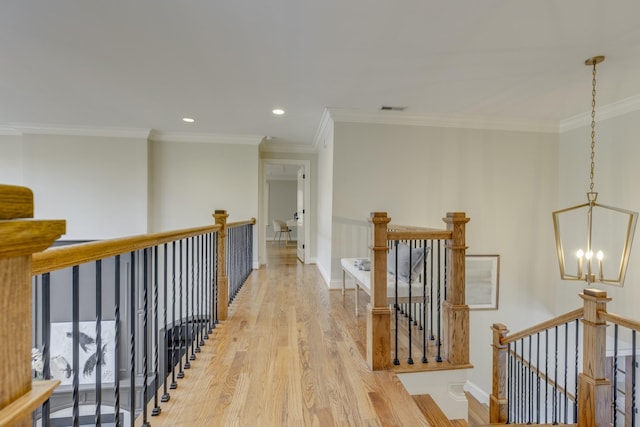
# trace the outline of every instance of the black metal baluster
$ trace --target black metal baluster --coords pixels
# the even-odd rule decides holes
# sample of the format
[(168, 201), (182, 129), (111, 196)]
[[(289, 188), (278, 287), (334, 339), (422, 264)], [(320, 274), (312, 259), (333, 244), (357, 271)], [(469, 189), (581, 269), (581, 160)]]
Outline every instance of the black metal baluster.
[(545, 406), (544, 404), (545, 412), (545, 423), (549, 422), (548, 421), (548, 401), (549, 379), (548, 363), (549, 349), (549, 336), (548, 338), (549, 331), (547, 328), (545, 331)]
[(537, 340), (536, 347), (536, 366), (538, 371), (536, 377), (536, 424), (540, 424), (540, 420), (541, 418), (540, 414), (541, 408), (540, 401), (541, 397), (541, 393), (540, 380), (541, 382), (540, 374), (541, 370), (540, 369), (540, 335), (539, 331), (536, 335)]
[(191, 366), (190, 361), (190, 357), (189, 353), (190, 349), (189, 341), (192, 337), (190, 325), (189, 302), (189, 268), (188, 270), (189, 262), (189, 258), (190, 253), (189, 246), (190, 238), (187, 238), (185, 245), (186, 249), (185, 267), (185, 283), (186, 287), (185, 292), (186, 302), (185, 313), (186, 317), (185, 328), (185, 358), (184, 369), (190, 369)]
[[(44, 273), (42, 276), (42, 346), (43, 368), (43, 379), (47, 380), (51, 378), (50, 362), (51, 342), (51, 302), (50, 273)], [(50, 415), (51, 405), (48, 398), (43, 404), (41, 410), (41, 415), (42, 425), (45, 427), (50, 427)]]
[(552, 420), (553, 424), (558, 424), (558, 401), (557, 403), (558, 397), (558, 328), (556, 325), (554, 328), (555, 334), (554, 357), (555, 355), (554, 364), (554, 375), (553, 398), (553, 415)]
[(205, 294), (204, 301), (205, 307), (204, 311), (206, 320), (204, 337), (205, 341), (209, 339), (209, 334), (212, 332), (211, 327), (211, 302), (212, 300), (211, 295), (212, 287), (211, 273), (212, 269), (211, 256), (212, 252), (211, 241), (211, 233), (207, 233), (205, 239), (205, 279), (204, 284)]
[(135, 352), (135, 341), (137, 317), (136, 306), (137, 306), (136, 279), (136, 273), (135, 264), (136, 260), (135, 251), (130, 254), (131, 267), (130, 268), (130, 302), (129, 300), (130, 308), (130, 393), (130, 425), (135, 426), (136, 410), (136, 398), (135, 400), (136, 391)]
[(101, 426), (101, 412), (102, 390), (102, 369), (101, 367), (103, 362), (102, 355), (102, 332), (101, 328), (102, 316), (102, 260), (97, 260), (95, 264), (95, 289), (96, 294), (95, 299), (95, 311), (96, 319), (95, 323), (96, 337), (96, 349), (95, 382), (95, 426)]
[(213, 276), (214, 280), (213, 305), (213, 309), (214, 313), (213, 323), (212, 327), (215, 328), (217, 323), (219, 322), (218, 315), (218, 304), (219, 300), (218, 287), (218, 273), (219, 269), (218, 260), (218, 250), (219, 252), (218, 243), (218, 232), (215, 232), (213, 241), (214, 249), (213, 259), (214, 261), (214, 272)]
[(191, 272), (191, 314), (190, 331), (191, 329), (190, 338), (190, 343), (191, 351), (190, 360), (195, 360), (196, 357), (194, 349), (196, 340), (197, 340), (195, 328), (196, 319), (195, 316), (195, 288), (197, 287), (195, 273), (195, 267), (196, 249), (195, 238), (191, 237)]
[[(524, 391), (524, 379), (525, 377), (523, 360), (524, 354), (524, 341), (522, 338), (520, 341), (520, 355), (518, 359), (518, 365), (519, 369), (518, 376), (518, 394), (523, 397)], [(518, 403), (519, 407), (518, 422), (522, 422), (524, 418), (524, 406), (521, 398)]]
[(176, 358), (176, 288), (176, 243), (174, 240), (172, 243), (172, 316), (171, 339), (171, 365), (172, 381), (170, 387), (171, 390), (177, 389), (177, 385), (175, 372), (177, 363)]
[(565, 322), (565, 331), (564, 366), (564, 424), (568, 424), (568, 384), (567, 380), (568, 374), (568, 335), (569, 331), (568, 328), (569, 324)]
[(533, 386), (534, 380), (533, 382), (534, 373), (532, 367), (532, 335), (529, 335), (529, 341), (528, 346), (529, 344), (528, 364), (529, 378), (528, 377), (529, 385), (529, 392), (527, 402), (529, 410), (528, 423), (531, 423), (533, 419)]
[(164, 358), (163, 374), (163, 394), (161, 398), (161, 402), (166, 402), (170, 400), (170, 396), (168, 392), (168, 348), (168, 245), (166, 242), (163, 246), (163, 290), (164, 305), (163, 310), (164, 319), (163, 350)]
[(423, 295), (422, 308), (423, 306), (421, 323), (423, 323), (422, 328), (423, 354), (422, 361), (424, 363), (428, 363), (427, 356), (427, 337), (426, 333), (427, 331), (427, 327), (426, 323), (427, 319), (426, 311), (427, 307), (427, 294), (426, 296), (427, 288), (427, 240), (423, 240), (423, 279), (422, 281), (423, 287), (422, 291)]
[(513, 376), (512, 371), (512, 363), (511, 344), (510, 341), (507, 345), (507, 374), (505, 379), (506, 383), (507, 411), (506, 409), (507, 417), (506, 424), (508, 424), (512, 418), (511, 411), (512, 406), (513, 392), (512, 380)]
[(441, 273), (441, 248), (442, 246), (440, 241), (438, 241), (438, 253), (437, 260), (438, 264), (437, 277), (437, 312), (436, 316), (437, 326), (437, 338), (436, 343), (437, 349), (436, 362), (442, 362), (441, 351), (441, 345), (442, 341), (441, 336), (441, 293), (442, 282)]
[(143, 342), (143, 370), (142, 374), (143, 378), (143, 398), (142, 402), (143, 422), (143, 427), (149, 426), (148, 419), (147, 402), (149, 401), (148, 396), (148, 349), (149, 345), (148, 328), (148, 312), (149, 308), (148, 303), (148, 286), (149, 282), (148, 251), (146, 247), (143, 251)]
[(202, 317), (201, 313), (202, 277), (202, 242), (200, 234), (196, 239), (197, 244), (198, 252), (196, 260), (197, 292), (197, 307), (196, 311), (197, 315), (197, 336), (198, 340), (195, 352), (197, 353), (201, 352), (201, 346), (205, 344), (202, 338)]
[(72, 410), (72, 419), (74, 427), (79, 426), (79, 331), (79, 266), (75, 265), (72, 269), (72, 367), (73, 371), (72, 388), (73, 409)]
[(430, 335), (429, 339), (434, 340), (433, 328), (434, 322), (434, 305), (433, 307), (434, 301), (434, 251), (433, 246), (434, 242), (432, 239), (431, 243), (430, 258), (430, 279), (429, 283), (430, 293), (430, 297), (429, 302), (430, 310), (429, 335)]
[(619, 325), (614, 323), (614, 345), (612, 375), (612, 393), (613, 395), (611, 405), (613, 420), (612, 426), (617, 427), (617, 399), (618, 389), (617, 385), (618, 365), (618, 341)]
[(120, 327), (120, 294), (121, 290), (120, 275), (120, 255), (115, 255), (115, 262), (114, 295), (114, 312), (115, 330), (114, 373), (114, 423), (115, 427), (120, 427), (121, 422), (120, 417), (120, 368), (119, 357), (121, 332)]
[[(179, 245), (179, 316), (178, 341), (178, 355), (179, 371), (176, 378), (180, 379), (184, 377), (182, 358), (183, 327), (183, 271), (184, 267), (183, 260), (183, 240), (180, 240)], [(186, 337), (185, 342), (186, 344)], [(186, 354), (186, 347), (185, 352)]]
[(393, 365), (400, 365), (398, 354), (398, 331), (399, 327), (398, 312), (399, 307), (398, 300), (398, 242), (397, 240), (392, 243), (392, 245), (395, 245), (395, 257), (394, 261), (395, 271), (394, 287), (395, 297), (394, 304), (395, 326), (395, 347)]
[(624, 367), (632, 370), (631, 381), (632, 379), (632, 393), (631, 400), (632, 404), (631, 411), (631, 427), (636, 427), (636, 414), (637, 410), (636, 395), (636, 381), (637, 363), (636, 330), (632, 330), (632, 360), (631, 367)]
[[(407, 363), (410, 365), (414, 364), (412, 356), (412, 332), (411, 317), (411, 313), (412, 303), (411, 305), (412, 297), (412, 265), (413, 267), (412, 258), (412, 253), (411, 242), (408, 242), (409, 256), (409, 261), (408, 284), (408, 289), (409, 303), (407, 304), (408, 314), (407, 318), (408, 318), (407, 326), (408, 330), (408, 350), (409, 354), (408, 356)], [(396, 277), (398, 274), (398, 270), (396, 266)]]
[(573, 422), (577, 424), (578, 398), (578, 386), (579, 352), (579, 321), (577, 318), (575, 321), (575, 357), (574, 368), (575, 372), (574, 381), (574, 411)]
[(158, 395), (159, 387), (159, 372), (158, 368), (159, 360), (159, 336), (158, 313), (159, 286), (158, 277), (158, 245), (152, 247), (153, 261), (153, 313), (154, 319), (153, 323), (154, 329), (153, 333), (154, 349), (154, 406), (151, 412), (152, 417), (160, 414), (161, 410), (159, 406), (159, 399)]

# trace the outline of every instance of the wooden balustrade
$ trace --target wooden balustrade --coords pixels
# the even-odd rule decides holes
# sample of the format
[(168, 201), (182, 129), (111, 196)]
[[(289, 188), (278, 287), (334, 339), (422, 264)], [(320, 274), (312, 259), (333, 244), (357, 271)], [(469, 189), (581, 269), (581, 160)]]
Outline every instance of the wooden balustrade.
[[(582, 336), (582, 371), (578, 376), (577, 403), (577, 425), (590, 427), (610, 425), (612, 417), (612, 385), (607, 376), (606, 348), (607, 322), (626, 327), (634, 331), (640, 331), (640, 322), (627, 319), (607, 312), (607, 303), (611, 301), (604, 290), (586, 289), (579, 295), (583, 300), (583, 307), (519, 332), (509, 335), (506, 325), (497, 323), (493, 325), (493, 374), (492, 393), (490, 399), (490, 422), (498, 424), (508, 422), (506, 387), (506, 360), (509, 344), (581, 318), (583, 327)], [(523, 395), (524, 399), (531, 398)]]
[(32, 425), (31, 412), (49, 398), (59, 381), (43, 381), (32, 385), (31, 352), (32, 314), (31, 276), (32, 264), (32, 254), (46, 249), (65, 232), (65, 220), (33, 220), (33, 196), (30, 190), (23, 187), (0, 185), (0, 343), (0, 378), (2, 382), (0, 389), (0, 426), (28, 426)]
[(447, 230), (402, 226), (389, 226), (391, 220), (385, 212), (372, 212), (369, 219), (371, 227), (371, 297), (367, 309), (367, 363), (372, 370), (383, 370), (391, 367), (391, 349), (390, 322), (391, 314), (387, 299), (387, 263), (388, 241), (403, 240), (446, 240), (445, 246), (448, 258), (446, 299), (444, 303), (444, 357), (452, 365), (469, 366), (469, 309), (465, 302), (465, 225), (469, 220), (463, 212), (449, 213), (443, 220), (447, 225)]
[[(49, 399), (60, 381), (54, 380), (32, 382), (31, 356), (32, 338), (32, 277), (53, 271), (101, 260), (113, 256), (153, 247), (217, 231), (218, 242), (216, 279), (220, 294), (218, 298), (211, 298), (213, 304), (218, 300), (218, 305), (211, 307), (211, 314), (217, 309), (219, 321), (227, 318), (228, 296), (227, 261), (228, 251), (226, 238), (228, 229), (256, 224), (255, 219), (227, 224), (228, 214), (223, 209), (214, 212), (215, 225), (168, 232), (122, 238), (53, 248), (45, 252), (65, 231), (65, 220), (33, 221), (33, 196), (31, 190), (23, 187), (0, 185), (0, 343), (0, 376), (2, 383), (0, 390), (0, 426), (32, 426), (32, 412)], [(244, 252), (250, 254), (251, 242)], [(251, 266), (251, 260), (244, 261), (245, 266)], [(159, 312), (156, 306), (153, 313)]]

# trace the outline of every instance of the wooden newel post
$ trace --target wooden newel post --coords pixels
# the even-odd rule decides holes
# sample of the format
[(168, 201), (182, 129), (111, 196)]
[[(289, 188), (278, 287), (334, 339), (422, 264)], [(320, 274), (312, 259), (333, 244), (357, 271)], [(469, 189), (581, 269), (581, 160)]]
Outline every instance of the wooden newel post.
[(218, 231), (217, 272), (218, 296), (217, 305), (218, 320), (226, 320), (228, 313), (229, 295), (228, 280), (226, 262), (226, 245), (227, 227), (226, 225), (228, 216), (229, 216), (226, 210), (215, 210), (213, 215), (215, 219), (215, 223), (221, 226), (219, 233)]
[(606, 379), (606, 322), (598, 312), (606, 312), (606, 304), (611, 300), (605, 291), (594, 289), (586, 289), (580, 295), (584, 302), (583, 327), (583, 372), (579, 374), (578, 389), (578, 426), (608, 426), (611, 421), (611, 386), (610, 381)]
[(0, 344), (0, 421), (0, 425), (21, 426), (32, 426), (31, 413), (48, 398), (60, 381), (40, 381), (32, 384), (31, 354), (32, 320), (32, 254), (46, 249), (65, 232), (65, 220), (33, 221), (33, 196), (30, 189), (23, 187), (0, 185)]
[(502, 341), (506, 336), (509, 331), (505, 325), (498, 323), (492, 325), (493, 337), (493, 344), (492, 342), (493, 354), (492, 387), (492, 393), (490, 397), (490, 408), (489, 406), (490, 423), (494, 423), (503, 424), (507, 422), (507, 415), (508, 403), (506, 395), (506, 386), (507, 356), (508, 346), (503, 344)]
[(447, 229), (452, 231), (452, 240), (446, 241), (447, 257), (446, 298), (443, 305), (444, 337), (444, 352), (446, 360), (453, 365), (462, 365), (469, 364), (469, 308), (465, 301), (465, 253), (467, 248), (466, 243), (466, 224), (469, 220), (464, 212), (447, 213), (447, 215), (443, 220), (447, 225)]
[(371, 261), (371, 271), (373, 275), (371, 279), (371, 295), (370, 302), (367, 307), (367, 362), (370, 369), (375, 370), (383, 370), (391, 367), (391, 357), (390, 342), (391, 338), (390, 325), (391, 314), (387, 301), (387, 224), (391, 221), (386, 212), (372, 212), (369, 220), (372, 232)]

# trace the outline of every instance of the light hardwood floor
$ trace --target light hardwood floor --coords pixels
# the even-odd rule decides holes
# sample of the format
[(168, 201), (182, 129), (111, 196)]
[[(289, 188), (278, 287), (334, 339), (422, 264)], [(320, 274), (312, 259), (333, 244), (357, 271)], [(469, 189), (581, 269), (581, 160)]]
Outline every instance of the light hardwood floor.
[(429, 425), (393, 372), (371, 372), (365, 364), (363, 338), (364, 316), (354, 319), (352, 297), (343, 297), (339, 291), (328, 291), (315, 265), (304, 266), (296, 261), (293, 249), (270, 244), (268, 267), (254, 271), (229, 309), (229, 319), (217, 328), (179, 384), (178, 389), (171, 392), (171, 400), (163, 405), (161, 415), (148, 418), (153, 426), (423, 426)]

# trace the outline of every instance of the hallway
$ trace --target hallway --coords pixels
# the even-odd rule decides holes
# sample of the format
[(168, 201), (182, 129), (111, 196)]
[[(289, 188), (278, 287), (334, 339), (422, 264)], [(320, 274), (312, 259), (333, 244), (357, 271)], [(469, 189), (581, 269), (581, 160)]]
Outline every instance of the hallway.
[(396, 376), (390, 372), (370, 372), (363, 357), (365, 349), (362, 330), (365, 326), (364, 315), (354, 320), (352, 292), (342, 297), (341, 292), (328, 291), (315, 265), (303, 265), (296, 261), (294, 249), (270, 244), (268, 250), (268, 267), (254, 271), (229, 309), (229, 318), (216, 329), (179, 385), (171, 394), (171, 400), (164, 405), (161, 415), (149, 419), (153, 426), (412, 426), (427, 425), (426, 421)]

